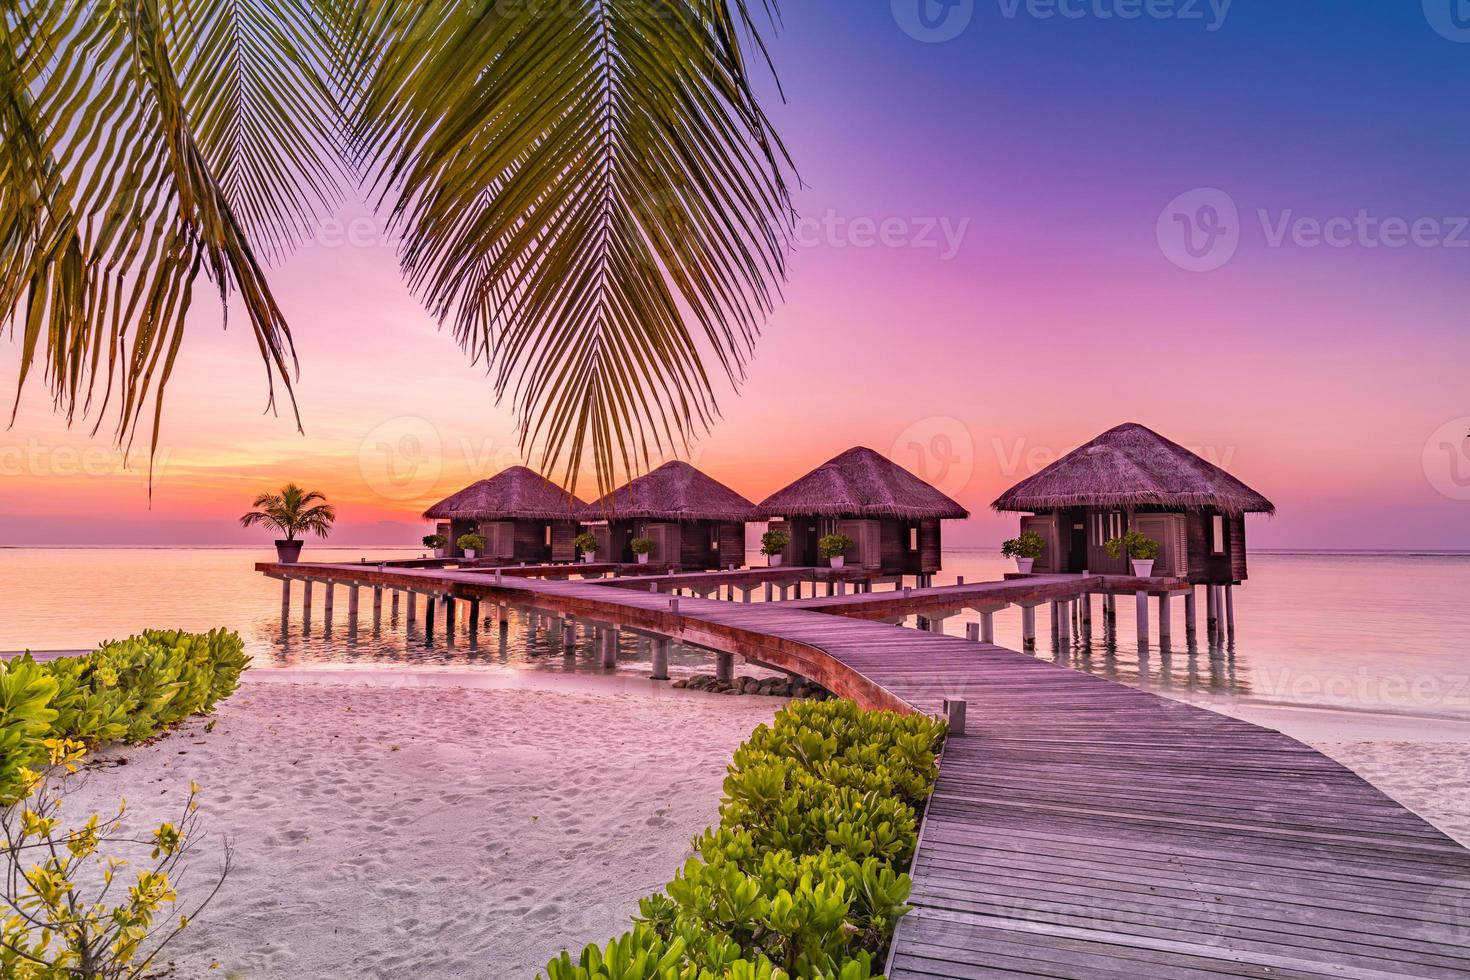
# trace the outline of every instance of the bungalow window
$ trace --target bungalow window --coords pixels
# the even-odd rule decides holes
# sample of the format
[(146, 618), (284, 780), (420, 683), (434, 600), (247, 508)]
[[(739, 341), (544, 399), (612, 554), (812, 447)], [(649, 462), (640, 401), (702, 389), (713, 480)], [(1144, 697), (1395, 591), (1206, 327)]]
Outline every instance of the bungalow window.
[(908, 550), (910, 553), (919, 551), (919, 528), (915, 526), (908, 527)]
[(544, 545), (549, 547), (552, 543), (552, 528), (550, 524), (546, 524), (544, 530)]
[(1211, 548), (1212, 554), (1220, 555), (1225, 553), (1225, 527), (1223, 515), (1212, 515), (1212, 529)]

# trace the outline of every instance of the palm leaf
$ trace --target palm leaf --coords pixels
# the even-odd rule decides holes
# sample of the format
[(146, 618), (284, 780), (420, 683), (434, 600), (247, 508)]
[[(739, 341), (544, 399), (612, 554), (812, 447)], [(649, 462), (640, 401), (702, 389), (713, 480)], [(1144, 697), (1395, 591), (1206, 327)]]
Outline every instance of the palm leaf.
[(783, 171), (786, 156), (752, 94), (735, 34), (750, 19), (743, 0), (573, 0), (552, 4), (497, 4), (476, 8), (443, 0), (363, 17), (389, 26), (383, 48), (366, 56), (374, 67), (354, 134), (403, 237), (402, 263), (409, 282), (473, 357), (486, 359), (498, 395), (511, 395), (520, 416), (522, 447), (536, 446), (542, 468), (561, 467), (573, 487), (588, 448), (600, 486), (646, 462), (652, 453), (684, 448), (718, 413), (708, 365), (736, 384), (784, 269), (790, 211)]

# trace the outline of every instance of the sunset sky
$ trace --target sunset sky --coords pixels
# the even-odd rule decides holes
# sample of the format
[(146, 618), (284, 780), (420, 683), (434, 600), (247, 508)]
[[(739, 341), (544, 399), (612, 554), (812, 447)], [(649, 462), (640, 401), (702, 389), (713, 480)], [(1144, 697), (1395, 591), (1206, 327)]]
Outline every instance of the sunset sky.
[[(935, 482), (975, 512), (947, 541), (989, 545), (1015, 524), (987, 510), (999, 491), (1115, 423), (1137, 420), (1208, 456), (1275, 500), (1280, 515), (1251, 524), (1256, 547), (1470, 548), (1470, 329), (1470, 133), (1463, 102), (1470, 85), (1470, 34), (1434, 17), (1435, 1), (1358, 4), (1318, 0), (1134, 4), (1158, 11), (1198, 10), (1203, 18), (1114, 16), (1129, 0), (1062, 0), (1075, 17), (1041, 16), (1058, 5), (1020, 0), (960, 3), (938, 37), (917, 28), (902, 0), (791, 0), (772, 47), (787, 100), (769, 107), (800, 169), (802, 222), (783, 300), (767, 325), (744, 386), (719, 393), (724, 418), (685, 457), (755, 501), (852, 444), (873, 447)], [(297, 340), (304, 438), (290, 417), (265, 415), (265, 374), (243, 322), (222, 333), (218, 309), (201, 300), (170, 390), (150, 506), (144, 452), (128, 468), (107, 436), (54, 418), (43, 386), (28, 389), (13, 427), (0, 431), (0, 544), (255, 543), (269, 536), (233, 523), (257, 492), (293, 480), (323, 490), (341, 507), (339, 542), (417, 544), (424, 505), (519, 460), (510, 410), (403, 286), (380, 223), (353, 200), (315, 242), (275, 269), (272, 278)], [(8, 335), (0, 344), (0, 391), (13, 392), (19, 349)]]

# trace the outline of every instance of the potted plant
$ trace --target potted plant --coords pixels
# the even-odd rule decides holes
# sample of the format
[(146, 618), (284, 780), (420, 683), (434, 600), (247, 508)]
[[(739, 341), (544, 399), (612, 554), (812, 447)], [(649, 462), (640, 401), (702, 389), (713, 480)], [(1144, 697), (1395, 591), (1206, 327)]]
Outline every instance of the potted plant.
[(845, 552), (853, 546), (853, 540), (847, 535), (840, 533), (834, 533), (822, 537), (818, 543), (819, 554), (824, 558), (828, 559), (831, 568), (840, 568), (844, 566), (845, 558)]
[(1109, 540), (1104, 544), (1108, 555), (1114, 559), (1124, 554), (1130, 559), (1133, 573), (1137, 577), (1146, 578), (1152, 576), (1154, 562), (1157, 558), (1160, 550), (1160, 543), (1134, 530), (1129, 530), (1120, 537)]
[(630, 543), (630, 548), (636, 557), (638, 564), (648, 564), (650, 559), (650, 555), (655, 546), (655, 542), (651, 539), (645, 538), (633, 538)]
[(457, 546), (463, 551), (466, 558), (472, 560), (476, 558), (479, 552), (483, 551), (485, 546), (484, 538), (480, 534), (471, 532), (461, 535), (456, 542)]
[(305, 491), (293, 483), (284, 487), (277, 493), (262, 494), (255, 499), (252, 510), (240, 518), (241, 526), (246, 528), (258, 525), (274, 528), (285, 534), (285, 538), (275, 541), (279, 563), (295, 563), (298, 559), (304, 542), (298, 539), (298, 535), (313, 533), (324, 539), (328, 536), (336, 516), (334, 508), (327, 503), (324, 495), (316, 491)]
[(1046, 543), (1039, 533), (1034, 531), (1025, 531), (1016, 538), (1005, 541), (1002, 546), (1002, 556), (1016, 559), (1018, 573), (1028, 574), (1032, 572), (1035, 560), (1043, 554)]
[(447, 546), (447, 540), (446, 536), (435, 533), (423, 537), (422, 542), (425, 547), (433, 550), (436, 558), (443, 558), (445, 555), (445, 550)]
[(790, 543), (790, 536), (782, 530), (769, 530), (762, 535), (761, 553), (767, 557), (769, 567), (778, 567), (782, 564), (783, 553)]
[(590, 564), (596, 561), (598, 542), (596, 536), (588, 531), (576, 536), (573, 543), (575, 548), (582, 552), (584, 561)]

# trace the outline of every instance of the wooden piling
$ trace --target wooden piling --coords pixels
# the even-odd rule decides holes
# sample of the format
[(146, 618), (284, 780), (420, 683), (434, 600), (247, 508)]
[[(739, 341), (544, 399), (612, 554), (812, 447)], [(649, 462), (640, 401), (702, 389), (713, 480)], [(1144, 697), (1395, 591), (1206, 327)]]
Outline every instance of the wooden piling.
[(1170, 595), (1166, 592), (1158, 597), (1159, 639), (1161, 648), (1169, 647), (1171, 640), (1172, 628)]
[(973, 642), (980, 642), (980, 622), (966, 623), (966, 638)]
[(601, 658), (602, 667), (611, 669), (616, 667), (620, 636), (620, 630), (616, 625), (602, 629)]
[(1216, 586), (1208, 583), (1205, 587), (1206, 591), (1207, 609), (1207, 634), (1210, 642), (1214, 644), (1218, 635), (1218, 611)]
[(1140, 648), (1147, 647), (1149, 643), (1149, 625), (1148, 592), (1138, 591), (1136, 595), (1137, 617), (1137, 637)]
[(994, 612), (982, 611), (980, 614), (981, 619), (980, 624), (980, 634), (981, 642), (992, 644), (994, 643)]
[(312, 608), (313, 579), (304, 579), (303, 598), (303, 624), (304, 628), (309, 626), (311, 618)]
[(335, 583), (328, 581), (325, 584), (324, 617), (325, 623), (330, 627), (333, 617)]
[(732, 682), (734, 675), (734, 654), (719, 651), (716, 655), (716, 681), (724, 683)]
[(417, 593), (410, 591), (405, 592), (406, 612), (406, 623), (411, 628), (416, 624), (417, 616)]
[(1223, 587), (1225, 600), (1226, 622), (1227, 635), (1229, 640), (1233, 642), (1235, 638), (1235, 624), (1233, 594), (1233, 585), (1227, 585)]
[(282, 578), (282, 585), (281, 617), (283, 621), (289, 620), (290, 606), (290, 597), (291, 595), (289, 578)]
[(657, 637), (650, 640), (652, 657), (652, 671), (650, 676), (652, 680), (669, 680), (668, 666), (671, 640), (665, 637)]
[(1191, 644), (1195, 643), (1197, 632), (1197, 606), (1195, 586), (1191, 584), (1185, 595), (1185, 619), (1186, 641)]
[(1031, 604), (1021, 604), (1022, 616), (1022, 629), (1023, 651), (1028, 652), (1035, 652), (1036, 644), (1035, 605)]

